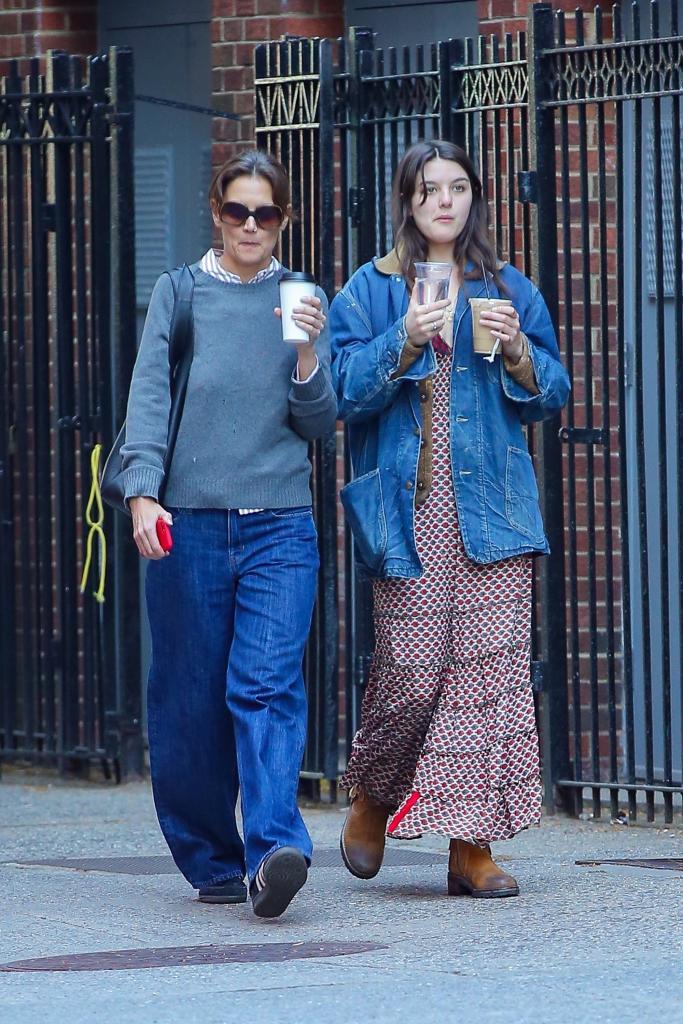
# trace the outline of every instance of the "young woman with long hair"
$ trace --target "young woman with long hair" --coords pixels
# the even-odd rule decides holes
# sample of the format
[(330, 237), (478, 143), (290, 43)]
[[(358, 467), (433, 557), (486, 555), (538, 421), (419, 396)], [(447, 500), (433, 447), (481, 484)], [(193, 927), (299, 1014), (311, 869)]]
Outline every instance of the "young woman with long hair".
[[(490, 842), (508, 838), (539, 821), (541, 802), (538, 744), (530, 679), (532, 556), (548, 551), (523, 425), (555, 415), (566, 402), (569, 388), (548, 310), (537, 288), (511, 265), (500, 262), (488, 237), (486, 204), (480, 180), (468, 155), (456, 145), (439, 140), (419, 143), (406, 152), (394, 178), (394, 250), (359, 268), (331, 306), (332, 374), (342, 418), (347, 422), (354, 477), (341, 493), (354, 540), (358, 566), (374, 581), (375, 651), (358, 730), (342, 785), (350, 789), (350, 806), (340, 842), (348, 870), (360, 878), (372, 878), (381, 867), (386, 834), (407, 840), (432, 831), (450, 838), (448, 892), (486, 898), (518, 895), (518, 883), (492, 861)], [(415, 285), (415, 261), (441, 262), (451, 265), (448, 298), (420, 305)], [(481, 314), (480, 323), (500, 345), (500, 354), (489, 361), (473, 350), (472, 298), (497, 297), (500, 305)]]

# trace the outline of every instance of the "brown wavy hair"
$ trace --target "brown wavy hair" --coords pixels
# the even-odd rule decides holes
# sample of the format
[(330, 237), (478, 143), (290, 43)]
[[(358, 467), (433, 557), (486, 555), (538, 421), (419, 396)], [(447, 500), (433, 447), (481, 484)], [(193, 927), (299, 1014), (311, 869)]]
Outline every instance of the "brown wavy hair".
[(463, 271), (467, 260), (474, 261), (474, 269), (463, 276), (469, 279), (482, 279), (481, 263), (492, 276), (498, 287), (502, 288), (496, 250), (489, 237), (487, 204), (483, 194), (482, 186), (472, 161), (464, 149), (448, 141), (436, 139), (417, 143), (406, 151), (395, 174), (392, 198), (392, 215), (395, 243), (403, 277), (411, 289), (414, 283), (414, 261), (426, 261), (428, 254), (428, 243), (416, 225), (411, 211), (412, 199), (420, 184), (423, 191), (423, 202), (427, 200), (424, 172), (425, 164), (435, 158), (456, 162), (463, 168), (469, 178), (473, 197), (471, 209), (465, 226), (454, 242), (453, 254), (456, 265)]

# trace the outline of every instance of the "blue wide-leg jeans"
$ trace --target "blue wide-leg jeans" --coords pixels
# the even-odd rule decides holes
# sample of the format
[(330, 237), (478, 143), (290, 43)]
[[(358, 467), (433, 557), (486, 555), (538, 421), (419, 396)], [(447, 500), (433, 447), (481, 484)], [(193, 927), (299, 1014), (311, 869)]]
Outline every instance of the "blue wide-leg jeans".
[[(280, 846), (295, 846), (310, 860), (313, 846), (297, 806), (297, 788), (306, 735), (307, 707), (301, 666), (311, 622), (319, 560), (315, 527), (310, 508), (282, 509), (239, 516), (236, 511), (173, 509), (173, 548), (169, 557), (149, 563), (146, 581), (147, 604), (152, 638), (152, 661), (148, 686), (148, 724), (153, 795), (161, 828), (176, 863), (189, 883), (197, 889), (247, 874), (251, 882), (263, 858)], [(241, 798), (244, 843), (238, 831), (235, 814), (238, 790)]]

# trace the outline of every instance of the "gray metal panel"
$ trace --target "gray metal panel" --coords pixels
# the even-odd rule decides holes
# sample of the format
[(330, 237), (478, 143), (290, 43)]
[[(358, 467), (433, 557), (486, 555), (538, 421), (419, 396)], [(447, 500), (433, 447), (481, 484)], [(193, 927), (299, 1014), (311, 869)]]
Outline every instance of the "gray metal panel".
[[(167, 267), (199, 259), (210, 235), (207, 192), (210, 174), (211, 118), (206, 115), (139, 101), (135, 109), (136, 151), (163, 150), (169, 152), (170, 184), (165, 196), (153, 197), (154, 209), (148, 212), (144, 205), (151, 194), (145, 184), (136, 190), (137, 245), (138, 278), (156, 277)], [(210, 10), (207, 0), (190, 5), (151, 0), (143, 5), (100, 0), (100, 47), (130, 46), (134, 52), (136, 94), (209, 107), (211, 103)], [(154, 245), (164, 226), (152, 223), (157, 212), (169, 222), (170, 247), (162, 253)], [(150, 291), (143, 289), (138, 295), (138, 306), (144, 314)], [(202, 211), (200, 196), (206, 205)], [(165, 198), (165, 211), (160, 211)]]
[(370, 28), (378, 34), (377, 45), (381, 47), (428, 44), (438, 40), (456, 37), (476, 36), (478, 32), (477, 0), (429, 0), (425, 2), (409, 0), (347, 0), (345, 7), (346, 27), (359, 26)]
[(135, 147), (136, 257), (136, 289), (138, 306), (147, 306), (154, 285), (158, 277), (164, 270), (172, 265), (173, 257), (174, 222), (169, 209), (173, 192), (173, 147), (166, 145), (153, 147)]
[(139, 28), (174, 25), (182, 25), (201, 22), (209, 23), (211, 19), (211, 7), (210, 0), (192, 0), (192, 4), (185, 0), (146, 0), (142, 3), (138, 0), (99, 0), (99, 10), (100, 24), (103, 31), (118, 29)]

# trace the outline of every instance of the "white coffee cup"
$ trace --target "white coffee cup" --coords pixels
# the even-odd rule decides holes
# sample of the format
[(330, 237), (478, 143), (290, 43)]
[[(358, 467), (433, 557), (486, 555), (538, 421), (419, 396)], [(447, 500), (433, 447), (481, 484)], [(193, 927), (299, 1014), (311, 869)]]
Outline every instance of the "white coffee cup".
[(316, 284), (313, 276), (304, 272), (294, 272), (288, 271), (281, 276), (279, 284), (280, 302), (282, 313), (283, 341), (296, 344), (312, 340), (310, 334), (295, 323), (293, 317), (293, 308), (302, 306), (302, 298), (305, 296), (314, 297)]

